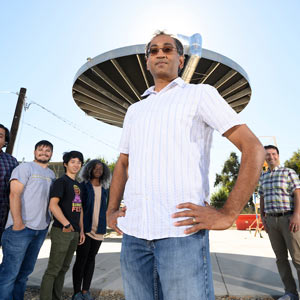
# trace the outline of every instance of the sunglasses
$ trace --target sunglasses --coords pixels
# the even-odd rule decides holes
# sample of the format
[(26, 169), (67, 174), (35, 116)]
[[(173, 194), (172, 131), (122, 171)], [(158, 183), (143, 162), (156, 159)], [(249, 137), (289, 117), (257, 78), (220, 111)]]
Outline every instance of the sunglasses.
[(153, 56), (158, 54), (159, 52), (159, 50), (161, 50), (166, 54), (170, 54), (175, 48), (177, 51), (177, 48), (172, 46), (166, 46), (162, 47), (152, 47), (148, 49), (148, 55), (153, 55)]

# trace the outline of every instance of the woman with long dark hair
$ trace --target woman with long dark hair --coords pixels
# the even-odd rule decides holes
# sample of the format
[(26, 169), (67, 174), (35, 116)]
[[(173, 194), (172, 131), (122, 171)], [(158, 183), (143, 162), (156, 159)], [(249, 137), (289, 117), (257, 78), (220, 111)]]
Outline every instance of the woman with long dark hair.
[(90, 161), (84, 166), (80, 175), (82, 182), (82, 201), (84, 216), (84, 231), (86, 236), (85, 243), (77, 247), (76, 254), (76, 260), (73, 269), (73, 283), (74, 293), (73, 300), (92, 300), (89, 290), (91, 283), (95, 266), (95, 258), (103, 240), (103, 236), (106, 232), (106, 213), (108, 194), (108, 189), (111, 178), (111, 174), (107, 165), (99, 160), (95, 159)]

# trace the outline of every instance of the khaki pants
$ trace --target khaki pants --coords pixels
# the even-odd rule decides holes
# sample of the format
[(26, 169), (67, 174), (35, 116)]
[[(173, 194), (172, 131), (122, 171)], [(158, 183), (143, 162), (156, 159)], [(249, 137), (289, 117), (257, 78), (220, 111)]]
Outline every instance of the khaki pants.
[(277, 217), (267, 216), (266, 218), (266, 222), (268, 230), (269, 238), (274, 252), (276, 256), (276, 261), (279, 273), (281, 277), (282, 281), (284, 285), (285, 291), (293, 294), (298, 295), (296, 283), (292, 275), (292, 272), (290, 264), (288, 260), (288, 250), (291, 257), (294, 265), (297, 271), (299, 285), (300, 287), (300, 231), (293, 233), (289, 231), (289, 226), (291, 215), (286, 216)]
[(51, 249), (48, 264), (47, 270), (46, 270), (42, 280), (40, 292), (40, 300), (60, 300), (64, 283), (65, 274), (68, 270), (78, 243), (79, 239), (79, 232), (62, 232), (62, 229), (53, 226), (50, 233), (51, 241)]

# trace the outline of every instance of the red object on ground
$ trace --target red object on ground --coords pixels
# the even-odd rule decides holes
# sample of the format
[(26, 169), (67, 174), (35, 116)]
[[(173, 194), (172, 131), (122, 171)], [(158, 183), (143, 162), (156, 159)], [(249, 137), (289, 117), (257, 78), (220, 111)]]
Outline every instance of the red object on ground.
[[(244, 214), (240, 215), (239, 216), (236, 221), (236, 224), (237, 230), (245, 230), (249, 229), (249, 226), (253, 223), (251, 222), (256, 221), (256, 216), (255, 214)], [(252, 229), (255, 229), (256, 225), (256, 222), (252, 225)], [(263, 228), (263, 224), (260, 224), (260, 228)]]

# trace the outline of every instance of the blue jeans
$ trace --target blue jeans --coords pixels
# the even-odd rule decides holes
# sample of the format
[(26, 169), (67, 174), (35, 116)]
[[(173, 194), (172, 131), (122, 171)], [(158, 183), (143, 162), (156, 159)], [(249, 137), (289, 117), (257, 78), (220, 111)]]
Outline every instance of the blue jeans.
[(39, 252), (47, 233), (47, 229), (43, 230), (33, 230), (25, 227), (23, 230), (17, 231), (12, 230), (12, 226), (4, 230), (2, 237), (2, 244), (3, 258), (2, 263), (0, 266), (0, 300), (23, 300), (26, 287), (26, 284), (28, 277), (33, 271)]
[(209, 248), (209, 244), (208, 231), (202, 230), (197, 233), (189, 236), (176, 238), (168, 238), (150, 241), (137, 238), (125, 234), (123, 235), (121, 255), (121, 267), (125, 296), (126, 300), (185, 300), (195, 299), (196, 300), (210, 300), (214, 299), (214, 293)]

